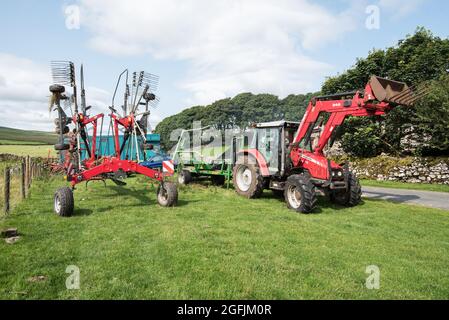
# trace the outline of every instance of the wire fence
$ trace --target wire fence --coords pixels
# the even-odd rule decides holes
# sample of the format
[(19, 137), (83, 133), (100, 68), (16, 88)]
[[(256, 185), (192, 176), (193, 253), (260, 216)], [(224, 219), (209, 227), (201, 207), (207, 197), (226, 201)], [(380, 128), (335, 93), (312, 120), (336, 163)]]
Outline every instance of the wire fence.
[(1, 160), (0, 170), (3, 177), (0, 182), (0, 202), (3, 215), (8, 215), (15, 206), (29, 196), (31, 186), (34, 181), (48, 176), (50, 159), (44, 160), (42, 158), (20, 157), (7, 157), (3, 156)]

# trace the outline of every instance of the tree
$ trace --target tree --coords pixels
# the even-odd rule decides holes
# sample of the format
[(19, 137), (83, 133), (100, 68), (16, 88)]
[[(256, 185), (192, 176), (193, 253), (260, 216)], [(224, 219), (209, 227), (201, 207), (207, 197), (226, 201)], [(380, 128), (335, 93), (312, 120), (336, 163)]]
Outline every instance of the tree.
[(420, 140), (427, 142), (417, 149), (420, 154), (441, 155), (445, 155), (449, 154), (449, 75), (444, 75), (438, 80), (432, 82), (430, 93), (421, 101), (420, 108), (416, 110), (417, 119), (414, 129)]
[[(418, 28), (414, 35), (409, 35), (403, 40), (399, 41), (397, 46), (382, 50), (372, 50), (366, 59), (358, 59), (354, 67), (335, 77), (328, 78), (322, 88), (322, 92), (327, 94), (363, 88), (372, 74), (395, 80), (405, 82), (411, 85), (416, 85), (426, 81), (437, 79), (449, 68), (449, 40), (436, 37), (429, 31), (423, 28)], [(401, 142), (411, 129), (419, 124), (417, 112), (424, 114), (432, 114), (433, 106), (417, 104), (414, 108), (396, 108), (384, 118), (384, 129), (380, 138), (382, 146), (376, 152), (403, 152)], [(346, 123), (343, 127), (343, 143), (346, 152), (350, 153), (351, 142), (345, 140), (352, 134), (357, 134), (360, 139), (365, 139), (358, 132), (358, 128)], [(434, 130), (435, 135), (445, 135), (442, 131), (437, 134)], [(364, 143), (372, 143), (369, 138)], [(443, 130), (442, 126), (437, 130)]]

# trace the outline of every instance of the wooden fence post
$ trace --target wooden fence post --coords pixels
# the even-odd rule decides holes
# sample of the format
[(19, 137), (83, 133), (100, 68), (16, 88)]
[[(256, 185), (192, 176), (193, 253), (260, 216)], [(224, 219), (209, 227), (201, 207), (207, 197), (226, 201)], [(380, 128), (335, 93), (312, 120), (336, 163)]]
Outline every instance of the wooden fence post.
[(27, 156), (27, 171), (26, 169), (27, 173), (27, 190), (28, 192), (31, 184), (31, 178), (30, 174), (31, 170), (31, 160), (30, 156)]
[(25, 162), (26, 161), (22, 160), (21, 165), (21, 196), (22, 200), (26, 198), (26, 183), (25, 179), (26, 173), (26, 167)]
[(7, 214), (9, 213), (10, 209), (10, 169), (8, 166), (4, 171), (4, 194), (5, 202), (4, 213)]

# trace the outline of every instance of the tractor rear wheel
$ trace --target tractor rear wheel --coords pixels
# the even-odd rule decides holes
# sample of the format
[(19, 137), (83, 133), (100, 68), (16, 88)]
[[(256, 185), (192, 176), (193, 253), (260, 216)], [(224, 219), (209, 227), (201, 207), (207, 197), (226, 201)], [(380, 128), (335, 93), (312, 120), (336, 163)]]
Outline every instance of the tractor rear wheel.
[(238, 194), (247, 198), (252, 199), (260, 197), (263, 192), (264, 188), (264, 180), (261, 174), (258, 166), (254, 164), (250, 164), (249, 158), (246, 156), (239, 159), (234, 167), (233, 172), (233, 182), (235, 189)]
[(68, 217), (72, 216), (74, 208), (74, 203), (73, 192), (71, 188), (67, 187), (64, 187), (59, 189), (55, 192), (54, 199), (54, 209), (55, 213), (62, 217)]
[(176, 206), (178, 199), (178, 193), (176, 184), (175, 184), (171, 182), (165, 182), (162, 184), (160, 184), (157, 190), (157, 198), (159, 205), (163, 206), (164, 207), (172, 207)]
[(330, 196), (330, 200), (335, 203), (345, 206), (352, 207), (357, 206), (361, 201), (362, 189), (359, 180), (354, 173), (350, 172), (348, 179), (348, 189), (340, 192), (336, 191), (331, 192)]
[(181, 170), (178, 174), (178, 183), (182, 185), (186, 185), (190, 183), (192, 180), (192, 175), (190, 171), (186, 170)]
[(288, 178), (285, 188), (284, 193), (285, 200), (289, 208), (298, 212), (307, 214), (312, 212), (315, 209), (317, 200), (316, 191), (316, 187), (310, 180), (309, 176), (305, 174), (301, 174), (299, 175), (293, 175)]

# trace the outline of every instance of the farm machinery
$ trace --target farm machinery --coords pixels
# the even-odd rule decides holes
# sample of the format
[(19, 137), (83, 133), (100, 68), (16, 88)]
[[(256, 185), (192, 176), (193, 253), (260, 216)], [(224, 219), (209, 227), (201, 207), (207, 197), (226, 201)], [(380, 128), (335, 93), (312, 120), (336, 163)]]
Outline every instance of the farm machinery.
[[(127, 184), (122, 180), (135, 174), (141, 174), (160, 184), (157, 190), (157, 200), (160, 205), (166, 207), (175, 206), (178, 198), (177, 188), (175, 184), (166, 180), (167, 174), (147, 166), (139, 158), (139, 148), (152, 148), (145, 139), (150, 112), (149, 108), (159, 99), (153, 94), (158, 77), (144, 72), (134, 72), (131, 77), (127, 69), (119, 76), (112, 101), (109, 114), (110, 120), (108, 132), (112, 131), (114, 146), (114, 152), (110, 155), (101, 155), (96, 141), (102, 141), (104, 114), (101, 113), (91, 117), (87, 112), (92, 108), (86, 104), (83, 65), (80, 70), (81, 84), (81, 110), (79, 110), (77, 95), (77, 84), (75, 78), (75, 67), (72, 62), (62, 61), (56, 61), (51, 63), (54, 84), (50, 86), (51, 97), (50, 102), (50, 111), (57, 111), (58, 117), (55, 121), (59, 141), (55, 146), (55, 150), (59, 151), (63, 168), (65, 172), (65, 179), (70, 183), (71, 187), (62, 187), (55, 192), (54, 199), (54, 211), (61, 216), (72, 216), (74, 208), (73, 189), (82, 182), (111, 180), (119, 186)], [(124, 83), (122, 112), (118, 112), (114, 104), (120, 83)], [(130, 160), (128, 154), (123, 158), (125, 146), (131, 146), (131, 153), (135, 153), (137, 160)], [(72, 95), (66, 93), (66, 86), (72, 87)], [(120, 143), (119, 136), (121, 131), (124, 137)], [(140, 106), (145, 106), (145, 111), (139, 112)], [(65, 112), (69, 108), (69, 115)], [(73, 129), (68, 128), (73, 125)]]
[(275, 122), (255, 125), (251, 141), (246, 148), (236, 151), (236, 158), (233, 170), (233, 183), (237, 193), (248, 198), (258, 198), (266, 188), (283, 195), (289, 208), (302, 213), (311, 213), (316, 206), (317, 193), (327, 195), (332, 202), (347, 206), (357, 206), (361, 201), (361, 186), (355, 174), (350, 171), (348, 164), (338, 164), (325, 157), (324, 148), (335, 140), (338, 128), (342, 125), (347, 117), (358, 117), (381, 116), (398, 106), (411, 106), (427, 92), (427, 88), (410, 88), (404, 83), (373, 76), (363, 90), (316, 97), (311, 100), (301, 123), (287, 122)]
[(205, 136), (210, 136), (207, 131), (208, 127), (204, 128), (198, 128), (190, 130), (183, 130), (181, 133), (173, 153), (173, 159), (176, 165), (176, 171), (178, 175), (178, 183), (182, 185), (186, 185), (197, 179), (205, 178), (209, 178), (213, 185), (220, 186), (227, 185), (228, 188), (232, 179), (232, 173), (234, 157), (227, 152), (226, 148), (220, 140), (219, 145), (209, 145), (205, 147), (202, 145), (192, 148), (191, 144), (192, 136), (197, 133), (201, 134), (206, 128), (206, 131), (201, 138)]

